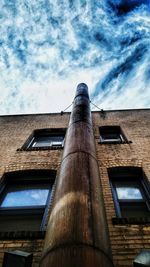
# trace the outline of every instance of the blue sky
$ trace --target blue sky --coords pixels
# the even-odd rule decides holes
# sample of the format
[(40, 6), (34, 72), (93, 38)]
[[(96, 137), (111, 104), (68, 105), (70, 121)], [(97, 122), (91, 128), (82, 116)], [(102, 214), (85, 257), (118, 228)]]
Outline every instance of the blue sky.
[(46, 203), (49, 191), (48, 189), (23, 189), (25, 190), (21, 190), (10, 192), (8, 192), (1, 205), (1, 207), (15, 207), (32, 206), (38, 206), (45, 205)]
[(77, 84), (84, 81), (89, 86), (90, 97), (93, 103), (104, 109), (148, 108), (150, 108), (150, 0), (103, 0), (99, 1), (93, 0), (58, 0), (54, 1), (50, 0), (0, 0), (0, 7), (0, 112), (1, 115), (8, 114), (59, 112), (64, 109), (72, 102)]

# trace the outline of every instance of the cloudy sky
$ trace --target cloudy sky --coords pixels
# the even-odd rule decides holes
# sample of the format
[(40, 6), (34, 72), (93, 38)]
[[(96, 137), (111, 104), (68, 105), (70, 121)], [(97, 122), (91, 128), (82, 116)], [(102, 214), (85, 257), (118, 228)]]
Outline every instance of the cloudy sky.
[(0, 0), (0, 114), (36, 113), (55, 112), (59, 112), (71, 104), (74, 96), (77, 83), (84, 82), (88, 84), (91, 101), (102, 109), (150, 108), (150, 0), (47, 0)]
[(23, 189), (25, 190), (20, 190), (16, 191), (8, 192), (6, 196), (1, 204), (1, 207), (15, 207), (32, 206), (38, 206), (45, 205), (46, 203), (49, 191), (48, 189)]

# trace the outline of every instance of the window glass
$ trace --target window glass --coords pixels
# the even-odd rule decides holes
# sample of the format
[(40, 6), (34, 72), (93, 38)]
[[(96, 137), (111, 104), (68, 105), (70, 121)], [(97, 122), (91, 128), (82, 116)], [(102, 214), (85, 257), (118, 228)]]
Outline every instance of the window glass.
[(49, 191), (49, 189), (39, 189), (37, 188), (27, 189), (23, 188), (25, 189), (16, 190), (10, 191), (12, 192), (7, 192), (7, 193), (1, 204), (1, 207), (15, 207), (32, 206), (41, 206), (46, 204), (47, 199)]
[(41, 136), (37, 137), (34, 137), (32, 144), (32, 147), (40, 147), (49, 146), (49, 147), (54, 145), (57, 146), (62, 145), (64, 138), (63, 136)]
[(37, 148), (41, 150), (49, 149), (62, 149), (64, 144), (66, 129), (62, 128), (56, 129), (48, 128), (46, 129), (38, 129), (34, 130), (30, 136), (28, 138), (22, 147), (21, 150), (35, 150), (35, 148)]
[(128, 217), (126, 218), (137, 217), (149, 217), (149, 215), (150, 215), (146, 205), (144, 202), (140, 203), (136, 202), (138, 203), (131, 203), (129, 204), (125, 203), (121, 203), (120, 205), (121, 213), (122, 217)]
[(52, 170), (43, 170), (39, 169), (37, 170), (28, 170), (6, 173), (3, 178), (3, 182), (1, 190), (0, 199), (0, 231), (3, 232), (16, 231), (16, 224), (20, 232), (21, 231), (39, 231), (45, 229), (45, 221), (48, 214), (48, 208), (47, 210), (48, 201), (50, 201), (51, 196), (51, 192), (56, 172)]
[(142, 199), (142, 195), (139, 189), (140, 188), (132, 187), (117, 187), (116, 190), (117, 190), (117, 194), (119, 199)]
[(125, 139), (122, 133), (120, 126), (103, 126), (99, 128), (100, 132), (100, 140), (103, 142), (116, 142), (120, 143), (125, 141)]
[(121, 217), (128, 218), (140, 218), (142, 217), (148, 219), (150, 218), (150, 204), (149, 195), (147, 194), (148, 190), (148, 185), (146, 182), (142, 169), (137, 167), (116, 167), (114, 168), (110, 168), (108, 172), (111, 181), (111, 185), (113, 196), (116, 212), (118, 217), (121, 218)]
[(102, 139), (110, 141), (120, 141), (121, 140), (121, 136), (118, 134), (114, 134), (112, 133), (108, 134), (110, 133), (106, 134), (103, 134), (102, 137), (101, 135)]

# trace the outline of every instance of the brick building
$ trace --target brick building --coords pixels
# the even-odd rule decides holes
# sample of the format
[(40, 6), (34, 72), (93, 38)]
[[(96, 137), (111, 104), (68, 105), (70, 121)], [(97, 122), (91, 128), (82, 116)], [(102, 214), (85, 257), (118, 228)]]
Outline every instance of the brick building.
[[(42, 254), (47, 223), (51, 208), (58, 175), (62, 158), (65, 136), (69, 121), (70, 113), (62, 114), (45, 114), (0, 116), (0, 179), (1, 177), (0, 198), (0, 265), (1, 267), (4, 257), (4, 252), (18, 250), (33, 253), (33, 260), (32, 267), (38, 267)], [(141, 109), (139, 110), (103, 111), (92, 112), (93, 127), (96, 150), (107, 220), (112, 254), (114, 266), (118, 267), (133, 266), (133, 262), (139, 254), (142, 249), (146, 250), (150, 249), (150, 216), (149, 212), (150, 206), (150, 189), (149, 185), (150, 177), (150, 109)], [(25, 203), (21, 201), (21, 193), (22, 191), (26, 199)], [(13, 204), (16, 200), (17, 204)]]

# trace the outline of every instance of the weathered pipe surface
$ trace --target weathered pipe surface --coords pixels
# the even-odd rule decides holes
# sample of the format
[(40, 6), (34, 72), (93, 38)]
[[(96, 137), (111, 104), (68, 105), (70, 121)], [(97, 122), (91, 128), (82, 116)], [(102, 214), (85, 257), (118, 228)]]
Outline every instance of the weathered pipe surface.
[(53, 204), (48, 223), (44, 250), (40, 267), (112, 267), (113, 263), (111, 259), (111, 255), (109, 239), (103, 197), (100, 181), (99, 172), (96, 156), (90, 108), (90, 103), (88, 93), (88, 87), (84, 84), (79, 84), (77, 88), (73, 109), (71, 116), (66, 138), (64, 152), (60, 170), (56, 183), (56, 187)]

